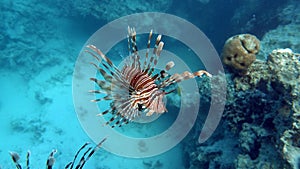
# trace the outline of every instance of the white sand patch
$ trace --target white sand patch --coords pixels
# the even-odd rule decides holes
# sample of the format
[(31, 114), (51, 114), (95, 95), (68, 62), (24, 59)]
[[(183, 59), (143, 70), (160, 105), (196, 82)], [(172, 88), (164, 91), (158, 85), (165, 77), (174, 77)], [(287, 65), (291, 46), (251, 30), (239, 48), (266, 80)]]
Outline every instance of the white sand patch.
[[(0, 100), (1, 105), (0, 114), (1, 121), (0, 126), (0, 149), (1, 147), (0, 156), (3, 157), (0, 161), (1, 167), (13, 168), (13, 164), (7, 151), (15, 151), (19, 153), (21, 158), (20, 163), (25, 167), (26, 151), (31, 150), (31, 168), (37, 168), (44, 167), (48, 156), (52, 149), (58, 149), (58, 153), (55, 155), (56, 161), (54, 168), (63, 168), (65, 164), (72, 160), (75, 153), (84, 143), (90, 140), (79, 124), (73, 106), (72, 98), (71, 75), (62, 65), (42, 70), (35, 78), (28, 82), (22, 80), (22, 77), (15, 73), (11, 72), (1, 73), (2, 90)], [(94, 155), (87, 164), (85, 168), (105, 167), (113, 169), (122, 168), (163, 168), (181, 168), (181, 149), (177, 146), (176, 148), (160, 156), (144, 159), (130, 159), (117, 156), (103, 150), (101, 150)]]

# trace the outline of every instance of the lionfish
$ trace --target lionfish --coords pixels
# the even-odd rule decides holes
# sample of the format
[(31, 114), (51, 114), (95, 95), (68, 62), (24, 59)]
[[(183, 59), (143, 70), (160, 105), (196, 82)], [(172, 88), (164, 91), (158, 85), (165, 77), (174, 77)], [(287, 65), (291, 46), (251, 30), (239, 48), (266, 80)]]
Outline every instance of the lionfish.
[(175, 89), (167, 91), (167, 88), (172, 85), (185, 80), (197, 77), (201, 77), (204, 73), (207, 76), (211, 77), (211, 74), (203, 70), (192, 73), (186, 71), (181, 74), (176, 73), (169, 76), (168, 71), (175, 65), (173, 61), (171, 61), (166, 64), (164, 69), (159, 72), (155, 73), (155, 67), (157, 63), (164, 45), (164, 42), (161, 41), (163, 35), (158, 35), (156, 39), (152, 54), (149, 54), (151, 41), (153, 34), (153, 30), (151, 30), (148, 37), (147, 48), (144, 59), (139, 54), (136, 39), (136, 33), (135, 28), (128, 27), (128, 36), (127, 34), (129, 56), (126, 58), (124, 66), (120, 69), (116, 67), (108, 57), (103, 54), (99, 49), (92, 45), (88, 45), (85, 51), (94, 57), (100, 64), (92, 63), (104, 78), (104, 81), (96, 78), (90, 78), (90, 80), (95, 82), (99, 86), (99, 90), (90, 90), (89, 93), (101, 94), (105, 94), (104, 97), (91, 100), (93, 102), (97, 102), (107, 100), (112, 100), (108, 109), (98, 114), (100, 116), (110, 113), (112, 116), (106, 123), (107, 126), (109, 123), (112, 128), (116, 126), (120, 127), (128, 122), (132, 121), (143, 113), (150, 117), (154, 112), (160, 114), (166, 112), (167, 110), (163, 100), (166, 95), (176, 90)]
[[(106, 140), (108, 138), (105, 138), (101, 140), (96, 146), (92, 147), (89, 146), (90, 143), (88, 142), (83, 145), (76, 153), (73, 159), (73, 161), (69, 162), (65, 167), (65, 169), (74, 169), (72, 168), (78, 169), (82, 169), (86, 163), (94, 154), (97, 150), (99, 150), (102, 145)], [(55, 148), (54, 150), (52, 150), (46, 162), (46, 169), (53, 169), (53, 168), (55, 161), (54, 155), (58, 152), (57, 151)], [(16, 167), (16, 169), (22, 169), (22, 167), (20, 163), (19, 164), (20, 157), (18, 153), (14, 152), (10, 152), (10, 155)], [(30, 163), (29, 159), (30, 157), (30, 153), (28, 150), (26, 157), (26, 169), (29, 169), (30, 167)], [(82, 154), (79, 160), (77, 159), (80, 157), (78, 157), (80, 153)]]

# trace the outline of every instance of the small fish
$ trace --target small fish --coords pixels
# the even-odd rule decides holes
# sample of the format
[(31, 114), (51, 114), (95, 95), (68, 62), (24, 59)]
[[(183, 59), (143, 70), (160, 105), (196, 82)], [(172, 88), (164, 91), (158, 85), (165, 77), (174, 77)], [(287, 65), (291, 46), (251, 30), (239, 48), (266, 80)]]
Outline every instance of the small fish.
[(126, 124), (134, 119), (144, 113), (148, 116), (150, 116), (154, 113), (160, 113), (168, 112), (162, 99), (168, 94), (176, 90), (176, 88), (169, 90), (170, 86), (185, 80), (205, 75), (211, 77), (211, 74), (203, 70), (192, 73), (186, 71), (180, 74), (176, 73), (170, 76), (168, 72), (175, 64), (172, 60), (166, 64), (164, 69), (159, 72), (155, 73), (155, 67), (157, 64), (164, 44), (161, 40), (163, 35), (158, 35), (151, 55), (150, 53), (151, 40), (154, 32), (151, 30), (148, 37), (147, 48), (146, 54), (142, 59), (139, 54), (136, 39), (136, 32), (134, 28), (128, 27), (128, 46), (129, 56), (125, 61), (125, 63), (122, 69), (118, 69), (107, 56), (104, 55), (96, 46), (90, 45), (87, 46), (85, 51), (94, 57), (99, 63), (91, 63), (99, 72), (103, 76), (105, 80), (100, 80), (96, 78), (90, 78), (90, 80), (94, 82), (99, 86), (100, 90), (90, 90), (89, 92), (97, 94), (105, 94), (104, 97), (95, 99), (90, 101), (97, 102), (111, 100), (110, 107), (97, 115), (102, 115), (110, 113), (112, 116), (106, 123), (107, 126), (109, 123), (112, 128), (116, 126), (120, 127), (124, 124)]

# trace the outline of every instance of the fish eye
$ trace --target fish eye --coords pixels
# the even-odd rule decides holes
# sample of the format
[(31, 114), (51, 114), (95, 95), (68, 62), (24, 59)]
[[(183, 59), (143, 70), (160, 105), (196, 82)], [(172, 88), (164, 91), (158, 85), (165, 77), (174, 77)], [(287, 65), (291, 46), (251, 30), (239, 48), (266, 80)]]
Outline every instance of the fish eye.
[(138, 103), (137, 106), (138, 104), (138, 109), (139, 111), (143, 111), (145, 108), (146, 107), (142, 104)]

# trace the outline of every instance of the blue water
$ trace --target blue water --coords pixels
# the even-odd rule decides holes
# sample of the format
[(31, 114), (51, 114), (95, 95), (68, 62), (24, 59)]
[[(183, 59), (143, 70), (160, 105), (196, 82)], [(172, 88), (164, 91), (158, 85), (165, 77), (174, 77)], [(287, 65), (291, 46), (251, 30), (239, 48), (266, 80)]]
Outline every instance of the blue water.
[[(65, 164), (72, 160), (77, 150), (86, 142), (93, 142), (81, 126), (74, 107), (72, 92), (72, 77), (76, 60), (83, 46), (93, 33), (106, 24), (125, 15), (143, 12), (165, 12), (185, 19), (200, 29), (210, 40), (219, 54), (222, 50), (224, 43), (230, 36), (242, 33), (251, 33), (262, 39), (266, 33), (277, 28), (292, 23), (298, 25), (300, 21), (299, 12), (296, 16), (298, 2), (291, 0), (275, 0), (271, 2), (267, 0), (225, 0), (190, 0), (186, 1), (170, 0), (162, 2), (158, 0), (143, 3), (127, 0), (121, 1), (113, 0), (65, 1), (51, 0), (43, 1), (1, 0), (0, 5), (0, 106), (0, 169), (15, 168), (8, 152), (12, 151), (18, 152), (21, 158), (19, 162), (25, 167), (26, 151), (31, 150), (30, 161), (31, 168), (41, 168), (45, 166), (49, 153), (54, 149), (59, 150), (55, 155), (56, 161), (53, 168), (64, 168)], [(202, 147), (196, 142), (208, 110), (208, 107), (201, 107), (198, 119), (195, 126), (182, 142), (167, 152), (153, 157), (145, 158), (128, 158), (119, 156), (102, 149), (96, 152), (87, 163), (85, 168), (110, 169), (131, 169), (135, 168), (144, 169), (182, 169), (189, 168), (193, 165), (199, 168), (221, 168), (225, 166), (234, 167), (234, 160), (239, 150), (235, 147), (232, 152), (224, 151), (222, 155), (233, 155), (222, 165), (211, 165), (194, 160), (194, 164), (190, 165), (190, 158), (205, 158), (201, 156)], [(170, 112), (156, 122), (165, 124), (159, 127), (153, 123), (144, 127), (145, 133), (134, 130), (135, 125), (124, 126), (120, 132), (131, 137), (151, 136), (161, 132), (173, 123), (177, 114)], [(181, 56), (194, 71), (203, 67), (202, 63), (196, 62), (195, 53), (191, 52), (187, 46), (166, 37), (170, 45), (166, 42), (165, 49)], [(227, 130), (223, 132), (220, 126), (209, 142), (202, 145), (208, 147), (216, 140), (224, 137), (224, 142), (219, 142), (214, 146), (219, 147), (234, 146), (233, 134)], [(126, 42), (122, 47), (117, 46), (115, 50), (108, 54), (113, 61), (118, 62), (127, 54)], [(290, 47), (295, 51), (300, 52), (298, 41), (291, 41), (270, 47)], [(195, 146), (199, 154), (190, 154), (188, 150)], [(176, 111), (176, 108), (169, 105), (168, 109)], [(295, 13), (288, 13), (287, 7)], [(220, 153), (212, 151), (211, 156)], [(142, 45), (147, 46), (144, 40)], [(266, 51), (272, 51), (269, 47)], [(125, 33), (127, 28), (123, 27)], [(154, 30), (156, 25), (152, 25)], [(191, 59), (186, 59), (188, 55)], [(87, 81), (89, 77), (84, 77)]]

